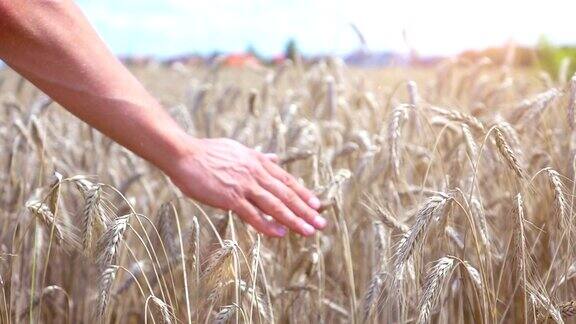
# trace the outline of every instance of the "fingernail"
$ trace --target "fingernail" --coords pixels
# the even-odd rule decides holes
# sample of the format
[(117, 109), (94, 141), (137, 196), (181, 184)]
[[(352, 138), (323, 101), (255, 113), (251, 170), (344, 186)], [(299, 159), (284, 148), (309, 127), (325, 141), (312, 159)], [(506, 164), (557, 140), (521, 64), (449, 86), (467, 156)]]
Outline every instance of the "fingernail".
[(313, 197), (309, 199), (308, 204), (311, 207), (316, 210), (320, 208), (321, 204), (320, 200), (316, 197)]
[(321, 229), (325, 227), (327, 223), (326, 219), (320, 216), (316, 216), (313, 221), (314, 225), (318, 228)]
[(287, 230), (286, 228), (282, 226), (278, 226), (276, 229), (277, 234), (282, 237), (283, 237), (287, 234)]
[(315, 228), (308, 224), (303, 224), (302, 229), (303, 231), (306, 236), (311, 235), (315, 233)]
[(267, 153), (265, 154), (267, 158), (275, 162), (277, 162), (279, 159), (277, 154), (271, 153)]

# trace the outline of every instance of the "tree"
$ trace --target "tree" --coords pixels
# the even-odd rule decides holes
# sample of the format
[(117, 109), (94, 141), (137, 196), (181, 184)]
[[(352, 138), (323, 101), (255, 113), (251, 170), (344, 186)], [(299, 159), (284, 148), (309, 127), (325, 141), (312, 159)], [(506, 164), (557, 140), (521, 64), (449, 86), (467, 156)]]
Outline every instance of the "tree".
[(285, 57), (285, 58), (289, 59), (293, 62), (296, 62), (299, 54), (295, 39), (290, 39), (286, 44), (284, 53)]
[(566, 46), (554, 46), (546, 37), (542, 37), (539, 42), (537, 50), (540, 66), (552, 76), (556, 78), (559, 76), (559, 72), (562, 68), (563, 61), (568, 60), (567, 73), (566, 77), (570, 77), (576, 70), (576, 47)]

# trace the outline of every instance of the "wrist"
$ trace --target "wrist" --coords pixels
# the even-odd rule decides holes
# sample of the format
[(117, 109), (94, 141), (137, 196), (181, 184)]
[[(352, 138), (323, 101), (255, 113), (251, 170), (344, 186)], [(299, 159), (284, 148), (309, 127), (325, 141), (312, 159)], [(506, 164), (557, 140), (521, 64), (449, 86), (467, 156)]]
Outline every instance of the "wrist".
[(198, 154), (201, 149), (201, 139), (189, 135), (184, 132), (180, 134), (175, 134), (174, 139), (170, 143), (168, 151), (157, 165), (168, 177), (173, 178), (180, 173), (180, 171), (185, 163)]

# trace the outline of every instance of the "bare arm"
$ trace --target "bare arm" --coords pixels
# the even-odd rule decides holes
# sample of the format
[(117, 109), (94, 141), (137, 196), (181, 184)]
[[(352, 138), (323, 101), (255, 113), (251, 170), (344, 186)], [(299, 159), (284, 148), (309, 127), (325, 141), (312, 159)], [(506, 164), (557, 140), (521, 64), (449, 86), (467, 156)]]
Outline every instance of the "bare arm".
[[(319, 203), (312, 193), (264, 155), (231, 140), (223, 139), (197, 139), (186, 134), (160, 105), (110, 52), (87, 21), (77, 6), (70, 0), (28, 0), (24, 1), (0, 0), (0, 58), (75, 115), (119, 143), (163, 170), (186, 195), (212, 206), (236, 212), (239, 216), (263, 233), (274, 236), (282, 236), (286, 230), (279, 223), (303, 235), (309, 235), (325, 226), (325, 220), (316, 213)], [(272, 216), (277, 222), (269, 221), (262, 217), (261, 212)]]

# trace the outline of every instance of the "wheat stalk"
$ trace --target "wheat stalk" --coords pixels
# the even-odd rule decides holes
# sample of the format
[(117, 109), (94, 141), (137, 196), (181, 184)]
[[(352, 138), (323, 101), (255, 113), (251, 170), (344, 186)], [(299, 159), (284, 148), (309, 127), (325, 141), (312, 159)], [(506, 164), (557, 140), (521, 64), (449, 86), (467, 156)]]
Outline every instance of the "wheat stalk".
[(195, 215), (192, 219), (192, 225), (190, 233), (188, 238), (188, 242), (186, 254), (185, 254), (187, 262), (187, 269), (195, 269), (195, 271), (200, 271), (197, 266), (199, 259), (200, 246), (199, 248), (200, 240), (200, 230), (198, 220)]
[(399, 105), (393, 109), (392, 114), (388, 127), (388, 134), (389, 156), (390, 164), (392, 168), (393, 174), (397, 177), (399, 173), (400, 163), (399, 143), (401, 135), (401, 129), (402, 123), (406, 116), (407, 111), (405, 105)]
[(155, 296), (150, 296), (150, 298), (152, 302), (159, 310), (161, 315), (162, 321), (163, 324), (168, 324), (172, 323), (172, 315), (169, 307), (164, 301), (159, 298)]
[(505, 160), (509, 168), (514, 171), (518, 178), (523, 179), (525, 178), (523, 170), (516, 155), (511, 148), (505, 139), (501, 129), (498, 127), (494, 128), (495, 134), (496, 143), (498, 150), (501, 155)]
[(215, 282), (216, 283), (224, 281), (228, 276), (231, 270), (233, 258), (233, 253), (238, 246), (235, 242), (228, 240), (224, 240), (221, 247), (214, 251), (205, 262), (200, 277), (203, 283), (207, 287), (213, 287)]
[(94, 226), (96, 219), (100, 219), (99, 212), (100, 214), (101, 194), (101, 187), (98, 185), (94, 185), (86, 191), (85, 205), (83, 211), (82, 234), (83, 242), (82, 244), (84, 252), (88, 255), (92, 255), (94, 236)]
[(120, 216), (113, 220), (112, 224), (104, 234), (98, 241), (97, 245), (100, 252), (97, 258), (97, 262), (99, 266), (104, 267), (115, 264), (118, 254), (119, 246), (129, 222), (130, 215), (123, 215), (125, 216)]
[(558, 172), (551, 168), (545, 168), (554, 191), (557, 208), (560, 221), (566, 230), (571, 230), (569, 213), (569, 204), (564, 193), (564, 187)]
[(444, 210), (451, 198), (447, 195), (441, 195), (432, 197), (425, 202), (423, 206), (418, 212), (416, 216), (416, 221), (403, 236), (398, 245), (395, 251), (393, 266), (396, 280), (402, 280), (404, 268), (409, 259), (417, 249), (421, 246), (423, 239), (427, 232), (430, 224), (434, 218), (440, 219), (444, 214)]
[(255, 303), (260, 314), (264, 318), (265, 322), (269, 322), (271, 317), (271, 308), (257, 286), (251, 288), (247, 283), (240, 279), (239, 286), (241, 291), (245, 293), (249, 298), (250, 304), (252, 305)]
[(102, 272), (99, 278), (98, 283), (98, 297), (96, 309), (96, 318), (101, 320), (104, 319), (105, 314), (109, 301), (111, 288), (117, 273), (117, 266), (107, 266)]
[(380, 219), (384, 225), (401, 233), (404, 233), (408, 231), (409, 227), (405, 224), (399, 221), (394, 217), (384, 208), (380, 206), (376, 207), (379, 217), (380, 215)]
[(522, 148), (520, 139), (518, 133), (514, 127), (501, 116), (497, 114), (496, 118), (497, 125), (503, 134), (505, 139), (508, 141), (511, 147), (514, 151), (518, 157), (522, 157)]
[(152, 268), (149, 264), (148, 260), (141, 260), (135, 262), (130, 266), (128, 270), (131, 275), (127, 276), (127, 278), (121, 283), (117, 289), (114, 294), (116, 295), (120, 295), (127, 291), (138, 279), (140, 277), (144, 276), (146, 272), (147, 272)]
[[(545, 309), (549, 317), (553, 319), (556, 323), (563, 324), (564, 322), (562, 318), (562, 314), (560, 310), (556, 307), (554, 305), (546, 295), (538, 291), (533, 287), (529, 285), (526, 285), (527, 291), (530, 297), (531, 302), (535, 305)], [(542, 318), (542, 315), (537, 316)]]
[(223, 324), (228, 322), (236, 312), (236, 309), (239, 307), (235, 305), (230, 305), (226, 306), (222, 306), (220, 310), (216, 315), (214, 319), (214, 324)]
[(480, 272), (473, 266), (468, 262), (464, 261), (462, 264), (471, 281), (476, 287), (479, 291), (483, 288), (482, 278)]
[(428, 323), (433, 309), (436, 305), (443, 289), (447, 284), (454, 265), (454, 259), (450, 257), (443, 257), (436, 262), (434, 266), (430, 268), (425, 280), (424, 291), (418, 307), (419, 311), (417, 323), (421, 324)]
[(63, 231), (61, 227), (57, 222), (49, 207), (45, 204), (41, 202), (37, 201), (30, 201), (26, 203), (26, 207), (31, 211), (33, 215), (37, 217), (47, 232), (50, 233), (53, 229), (58, 244), (63, 244), (64, 238)]
[(557, 88), (552, 88), (537, 95), (532, 99), (523, 102), (518, 109), (521, 120), (519, 122), (522, 124), (524, 124), (531, 120), (532, 120), (541, 115), (544, 110), (557, 98), (562, 94)]
[(481, 133), (484, 133), (485, 129), (484, 125), (477, 118), (459, 111), (457, 110), (449, 110), (434, 106), (430, 106), (429, 109), (452, 121), (463, 123), (468, 125), (468, 126)]
[(174, 222), (173, 207), (171, 203), (166, 203), (161, 205), (158, 212), (157, 219), (157, 226), (159, 234), (160, 239), (163, 245), (167, 251), (167, 257), (170, 258), (177, 254), (176, 238), (176, 234), (174, 230), (175, 226)]
[(521, 194), (517, 194), (515, 198), (514, 213), (514, 225), (515, 223), (514, 232), (514, 241), (516, 246), (516, 250), (518, 262), (518, 266), (519, 272), (522, 276), (523, 284), (527, 283), (526, 273), (528, 272), (526, 260), (527, 257), (526, 252), (526, 239), (524, 221), (525, 223), (524, 204), (523, 199)]
[(560, 312), (563, 317), (571, 317), (575, 315), (576, 315), (576, 300), (573, 300), (556, 306)]
[(480, 236), (481, 241), (484, 246), (490, 246), (490, 236), (488, 226), (488, 224), (484, 210), (479, 200), (475, 197), (473, 197), (470, 203), (471, 209), (471, 213), (474, 218), (478, 220), (478, 225)]
[(461, 126), (464, 139), (466, 146), (467, 152), (472, 162), (473, 167), (478, 155), (478, 148), (475, 142), (474, 138), (468, 125), (462, 122)]
[(386, 254), (385, 256), (386, 236), (384, 226), (381, 222), (377, 221), (373, 223), (375, 238), (375, 252), (377, 268), (372, 277), (363, 299), (363, 314), (365, 321), (369, 318), (380, 295), (381, 297), (383, 285), (383, 278), (385, 274)]

